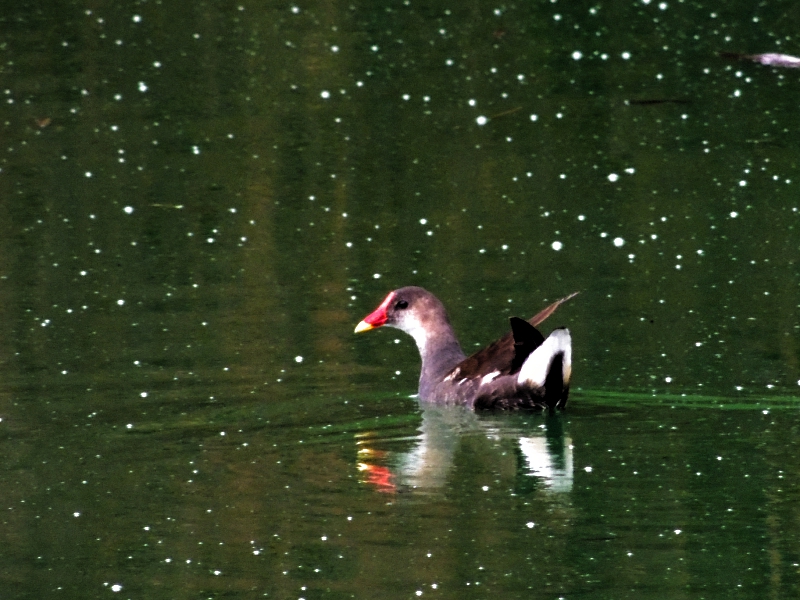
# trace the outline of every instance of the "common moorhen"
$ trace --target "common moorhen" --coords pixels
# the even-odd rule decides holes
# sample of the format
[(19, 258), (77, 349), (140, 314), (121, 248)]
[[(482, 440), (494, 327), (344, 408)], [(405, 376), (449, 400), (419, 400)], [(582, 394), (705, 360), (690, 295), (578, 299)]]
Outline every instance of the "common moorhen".
[(535, 327), (547, 318), (564, 302), (575, 296), (577, 292), (555, 302), (527, 321), (516, 317), (510, 319), (512, 331), (485, 348), (467, 357), (461, 349), (442, 303), (432, 294), (421, 287), (409, 286), (390, 292), (379, 306), (355, 327), (356, 334), (386, 325), (399, 329), (414, 337), (422, 359), (418, 397), (423, 401), (438, 404), (471, 406), (478, 409), (563, 408), (567, 402), (571, 372), (571, 337), (567, 328), (556, 329), (546, 339)]

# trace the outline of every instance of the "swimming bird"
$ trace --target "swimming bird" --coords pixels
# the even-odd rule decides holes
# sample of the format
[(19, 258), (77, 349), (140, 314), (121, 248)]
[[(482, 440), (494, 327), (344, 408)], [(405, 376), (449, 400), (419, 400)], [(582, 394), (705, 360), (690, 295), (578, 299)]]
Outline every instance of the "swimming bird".
[(459, 344), (443, 304), (430, 292), (420, 287), (410, 286), (391, 291), (376, 309), (359, 322), (354, 331), (358, 333), (385, 326), (399, 329), (409, 334), (416, 342), (422, 361), (419, 385), (419, 399), (424, 402), (446, 405), (464, 405), (479, 409), (548, 409), (564, 408), (568, 398), (572, 361), (571, 333), (565, 328), (557, 328), (546, 338), (535, 328), (562, 304), (575, 296), (576, 292), (555, 302), (527, 321), (517, 317), (510, 318), (511, 332), (467, 358)]

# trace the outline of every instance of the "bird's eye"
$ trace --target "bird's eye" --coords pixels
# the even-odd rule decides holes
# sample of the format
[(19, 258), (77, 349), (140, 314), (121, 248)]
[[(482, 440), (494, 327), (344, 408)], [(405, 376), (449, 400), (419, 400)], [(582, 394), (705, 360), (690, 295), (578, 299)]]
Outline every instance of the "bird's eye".
[(406, 309), (408, 306), (408, 302), (404, 300), (399, 300), (395, 305), (395, 309), (402, 310), (402, 309)]

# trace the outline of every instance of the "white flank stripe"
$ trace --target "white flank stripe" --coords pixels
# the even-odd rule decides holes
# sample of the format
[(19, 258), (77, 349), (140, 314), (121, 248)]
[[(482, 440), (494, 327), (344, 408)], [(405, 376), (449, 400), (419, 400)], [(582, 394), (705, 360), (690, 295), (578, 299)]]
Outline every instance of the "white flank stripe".
[(481, 385), (484, 385), (489, 383), (499, 376), (500, 375), (500, 371), (496, 370), (484, 376), (481, 380)]

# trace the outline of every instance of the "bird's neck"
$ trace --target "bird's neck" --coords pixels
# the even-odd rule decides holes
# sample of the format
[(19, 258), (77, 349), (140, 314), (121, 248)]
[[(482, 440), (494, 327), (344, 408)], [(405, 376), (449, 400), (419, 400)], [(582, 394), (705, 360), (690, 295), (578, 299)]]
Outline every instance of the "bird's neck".
[(448, 323), (446, 328), (442, 328), (434, 332), (430, 332), (422, 341), (415, 336), (422, 361), (419, 389), (419, 395), (422, 400), (426, 399), (435, 386), (459, 363), (464, 360), (465, 355), (452, 329)]

